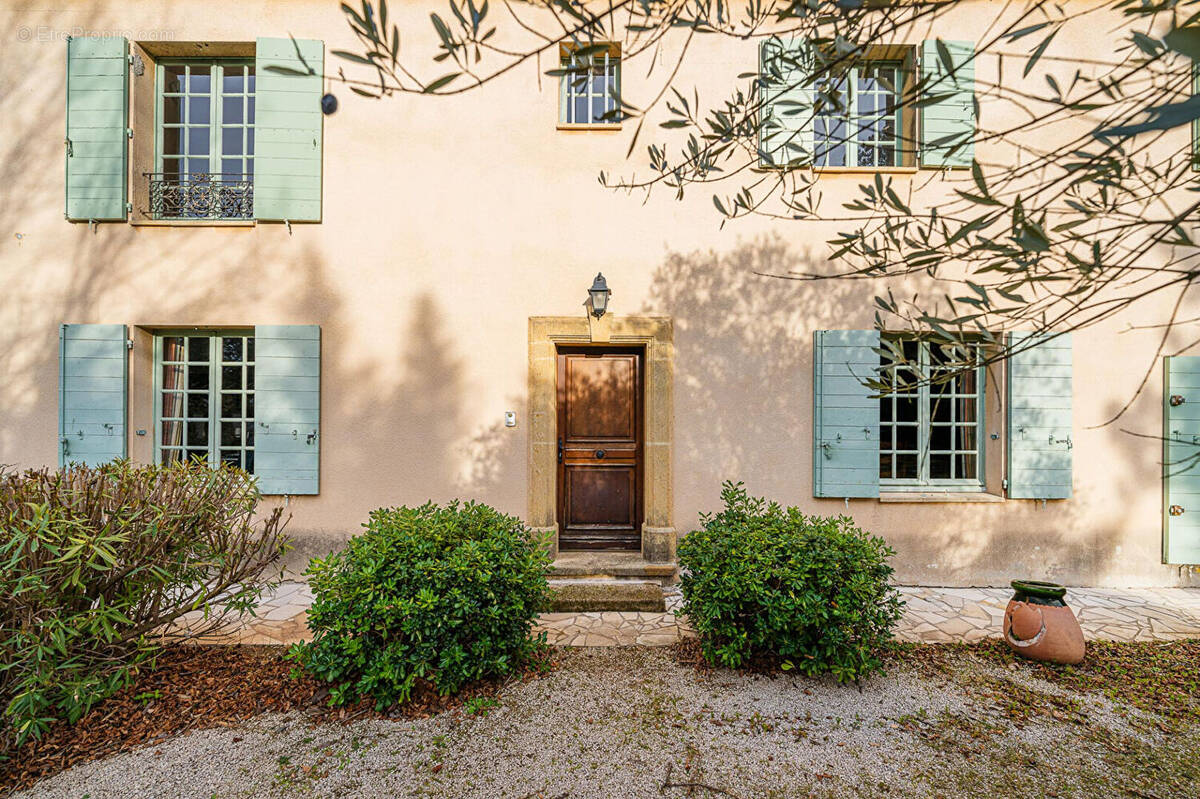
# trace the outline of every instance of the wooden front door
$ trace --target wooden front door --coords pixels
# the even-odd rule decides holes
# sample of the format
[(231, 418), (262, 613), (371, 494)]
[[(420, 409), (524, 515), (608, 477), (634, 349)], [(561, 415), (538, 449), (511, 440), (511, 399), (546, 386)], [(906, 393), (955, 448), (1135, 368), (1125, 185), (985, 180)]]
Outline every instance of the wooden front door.
[(638, 348), (564, 348), (558, 350), (557, 409), (558, 452), (558, 516), (560, 549), (608, 549), (639, 550), (642, 519), (642, 416), (642, 350)]

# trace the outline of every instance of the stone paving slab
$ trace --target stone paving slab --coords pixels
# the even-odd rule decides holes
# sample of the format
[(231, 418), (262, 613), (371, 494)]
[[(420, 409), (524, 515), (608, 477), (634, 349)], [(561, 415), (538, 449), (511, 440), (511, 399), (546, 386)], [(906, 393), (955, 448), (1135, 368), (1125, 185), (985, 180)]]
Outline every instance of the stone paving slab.
[[(1081, 588), (1068, 590), (1067, 600), (1079, 619), (1087, 640), (1167, 641), (1200, 636), (1200, 588), (1115, 589)], [(902, 641), (932, 643), (961, 641), (970, 642), (1000, 635), (1000, 622), (1012, 591), (1000, 588), (904, 587), (899, 588), (906, 607), (895, 634)], [(549, 643), (561, 646), (667, 645), (694, 634), (686, 620), (673, 614), (683, 602), (677, 586), (664, 589), (666, 613), (620, 611), (542, 614), (536, 629), (546, 632)], [(285, 583), (258, 606), (257, 617), (242, 627), (213, 640), (251, 644), (288, 644), (309, 638), (305, 615), (312, 599), (308, 584), (296, 581)]]

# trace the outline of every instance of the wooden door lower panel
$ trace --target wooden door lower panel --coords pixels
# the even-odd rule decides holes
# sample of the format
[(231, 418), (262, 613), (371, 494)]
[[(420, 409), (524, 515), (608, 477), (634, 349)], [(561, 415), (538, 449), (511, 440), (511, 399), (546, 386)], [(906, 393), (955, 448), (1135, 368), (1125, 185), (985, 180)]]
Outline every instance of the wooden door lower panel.
[(636, 549), (640, 544), (637, 517), (637, 484), (638, 470), (636, 464), (612, 464), (588, 469), (566, 468), (564, 478), (564, 506), (567, 513), (560, 537), (560, 547), (568, 549), (623, 548)]

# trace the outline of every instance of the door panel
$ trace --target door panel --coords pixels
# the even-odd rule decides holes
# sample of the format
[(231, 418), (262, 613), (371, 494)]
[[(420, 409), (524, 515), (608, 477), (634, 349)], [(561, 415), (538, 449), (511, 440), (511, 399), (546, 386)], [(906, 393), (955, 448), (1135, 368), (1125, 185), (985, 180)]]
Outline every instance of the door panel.
[(642, 354), (639, 348), (560, 348), (558, 356), (558, 420), (559, 442), (558, 499), (559, 544), (561, 549), (639, 549), (642, 518)]

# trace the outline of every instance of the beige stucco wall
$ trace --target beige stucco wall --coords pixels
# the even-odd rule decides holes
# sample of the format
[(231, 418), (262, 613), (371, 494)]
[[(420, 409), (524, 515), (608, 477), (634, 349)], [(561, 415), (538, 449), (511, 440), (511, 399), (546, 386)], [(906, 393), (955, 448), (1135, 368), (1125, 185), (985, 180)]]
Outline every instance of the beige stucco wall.
[[(320, 323), (323, 345), (321, 495), (291, 499), (292, 530), (305, 553), (323, 551), (356, 531), (371, 507), (465, 496), (523, 515), (527, 513), (527, 402), (529, 317), (582, 315), (586, 289), (597, 270), (608, 277), (615, 314), (672, 317), (675, 346), (673, 517), (680, 532), (693, 528), (699, 511), (714, 508), (722, 479), (740, 479), (752, 490), (817, 513), (846, 513), (842, 501), (813, 499), (811, 490), (812, 330), (872, 326), (875, 287), (862, 283), (801, 284), (758, 277), (753, 272), (821, 269), (832, 225), (780, 224), (758, 219), (721, 226), (707, 191), (693, 191), (681, 202), (661, 191), (646, 201), (602, 189), (595, 179), (601, 169), (628, 174), (624, 157), (630, 133), (557, 132), (557, 87), (532, 62), (477, 92), (454, 98), (363, 99), (330, 81), (342, 107), (325, 121), (323, 223), (228, 228), (69, 224), (63, 220), (64, 34), (121, 30), (134, 39), (241, 41), (268, 34), (325, 39), (327, 50), (354, 46), (335, 1), (71, 3), (58, 10), (4, 0), (0, 8), (0, 388), (0, 462), (27, 468), (56, 461), (57, 341), (59, 322), (125, 323), (141, 327)], [(1070, 501), (933, 504), (850, 500), (848, 510), (861, 524), (891, 540), (901, 581), (945, 584), (1001, 584), (1018, 575), (1097, 585), (1173, 584), (1190, 579), (1181, 569), (1161, 565), (1160, 448), (1125, 431), (1156, 436), (1161, 428), (1161, 367), (1153, 361), (1157, 331), (1128, 329), (1161, 320), (1166, 299), (1150, 301), (1075, 338), (1075, 496)], [(697, 42), (678, 80), (717, 100), (737, 73), (754, 69), (754, 44), (713, 38)], [(406, 53), (420, 66), (434, 43), (427, 15), (442, 3), (396, 2), (391, 10), (404, 32)], [(139, 333), (131, 386), (131, 429), (152, 429), (143, 333)], [(973, 3), (941, 36), (974, 39), (989, 22), (993, 4)], [(624, 93), (645, 100), (663, 69), (646, 81), (647, 54), (624, 71)], [(859, 176), (827, 175), (821, 188), (830, 209), (857, 190)], [(1086, 55), (1107, 42), (1069, 35), (1058, 38), (1051, 53)], [(934, 181), (922, 196), (931, 203), (950, 189), (942, 177), (897, 174), (898, 185)], [(1130, 397), (1147, 368), (1150, 382), (1118, 424), (1102, 426)], [(987, 446), (993, 482), (1001, 459), (1002, 436)], [(1016, 157), (983, 144), (978, 157), (993, 164)], [(134, 438), (130, 453), (146, 458), (149, 440)], [(998, 66), (986, 59), (977, 66), (982, 80)], [(517, 411), (517, 427), (503, 427), (504, 411)], [(1002, 433), (995, 413), (986, 433)]]

